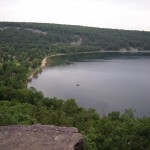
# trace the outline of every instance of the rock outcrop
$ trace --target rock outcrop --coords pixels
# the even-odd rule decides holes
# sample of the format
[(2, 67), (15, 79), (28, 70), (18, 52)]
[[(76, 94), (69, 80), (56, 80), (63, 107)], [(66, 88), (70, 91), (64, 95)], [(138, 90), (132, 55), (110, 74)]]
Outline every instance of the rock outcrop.
[(83, 150), (84, 144), (83, 136), (80, 134), (79, 134), (77, 129), (76, 128), (68, 127), (59, 127), (51, 125), (31, 125), (25, 126), (27, 125), (23, 125), (17, 126), (19, 125), (15, 126), (0, 126), (0, 149), (5, 150)]
[(48, 33), (43, 31), (30, 28), (27, 28), (26, 30), (31, 32), (34, 33), (38, 34), (45, 35)]
[(80, 46), (82, 43), (83, 39), (78, 35), (74, 35), (73, 38), (73, 42), (70, 43), (70, 45), (75, 46)]

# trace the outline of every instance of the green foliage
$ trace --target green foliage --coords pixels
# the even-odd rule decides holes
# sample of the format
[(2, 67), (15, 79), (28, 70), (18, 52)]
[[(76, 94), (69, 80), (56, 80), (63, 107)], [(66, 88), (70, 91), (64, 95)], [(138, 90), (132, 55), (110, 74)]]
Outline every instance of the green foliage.
[[(100, 117), (95, 111), (94, 109), (85, 110), (84, 108), (79, 107), (73, 99), (69, 99), (65, 101), (55, 98), (49, 99), (42, 96), (41, 92), (37, 92), (35, 89), (23, 91), (23, 96), (18, 96), (20, 98), (16, 100), (6, 101), (0, 101), (0, 125), (28, 124), (38, 123), (45, 124), (52, 124), (62, 126), (73, 126), (78, 128), (80, 132), (84, 135), (85, 139), (85, 148), (88, 150), (94, 149), (97, 150), (101, 149), (106, 150), (110, 150), (115, 149), (113, 150), (140, 149), (148, 149), (150, 146), (149, 142), (150, 138), (150, 118), (135, 118), (130, 115), (127, 116), (127, 112), (132, 112), (131, 109), (127, 110), (122, 114), (118, 112), (113, 112), (108, 114), (108, 116), (104, 116)], [(31, 99), (36, 97), (36, 101)], [(25, 95), (29, 95), (26, 98)], [(21, 102), (21, 97), (23, 100)], [(31, 102), (28, 100), (33, 100)]]
[(13, 102), (11, 103), (7, 101), (1, 101), (0, 104), (0, 125), (7, 125), (24, 124), (32, 124), (36, 123), (36, 121), (35, 117), (32, 116), (32, 112), (34, 111), (34, 106), (30, 105), (31, 104), (27, 104), (13, 103)]
[(65, 115), (72, 116), (75, 114), (78, 114), (79, 110), (79, 108), (76, 103), (74, 99), (68, 99), (68, 100), (64, 102), (63, 109), (63, 111), (67, 114)]
[[(142, 150), (150, 149), (150, 118), (135, 118), (133, 109), (126, 109), (124, 113), (117, 112), (117, 111), (109, 113), (107, 116), (101, 116), (96, 113), (94, 109), (89, 109), (87, 110), (77, 105), (74, 99), (63, 100), (56, 98), (48, 98), (44, 97), (42, 92), (38, 92), (35, 88), (26, 89), (26, 82), (30, 72), (39, 67), (41, 61), (45, 56), (58, 53), (74, 53), (88, 51), (93, 51), (102, 49), (111, 50), (118, 50), (121, 48), (127, 48), (132, 47), (144, 50), (150, 49), (150, 33), (142, 31), (130, 31), (94, 28), (75, 26), (71, 26), (51, 24), (23, 23), (0, 22), (0, 41), (0, 125), (31, 124), (37, 123), (44, 124), (51, 124), (61, 126), (73, 126), (78, 128), (85, 138), (85, 149), (88, 150), (135, 150), (135, 149)], [(72, 55), (60, 57), (58, 62), (55, 59), (54, 63), (61, 64), (65, 59), (69, 61)], [(81, 45), (71, 45), (72, 42), (77, 42), (79, 37), (83, 39)], [(77, 55), (75, 59), (82, 59)], [(95, 57), (93, 54), (89, 55)], [(89, 57), (85, 56), (83, 57), (87, 58)]]
[[(2, 50), (9, 51), (11, 50), (11, 54), (20, 54), (15, 50), (19, 51), (23, 51), (28, 53), (29, 49), (31, 54), (29, 60), (36, 58), (37, 60), (42, 55), (48, 53), (46, 52), (53, 53), (59, 52), (62, 53), (66, 52), (67, 53), (73, 52), (90, 51), (103, 49), (110, 50), (117, 50), (121, 48), (127, 48), (132, 47), (146, 50), (150, 49), (150, 42), (149, 44), (150, 36), (150, 32), (138, 31), (117, 30), (111, 29), (94, 28), (90, 27), (72, 26), (52, 24), (27, 23), (0, 22), (0, 27), (4, 30), (0, 30), (0, 46)], [(72, 42), (77, 42), (81, 37), (82, 42), (80, 46), (71, 45)], [(6, 56), (5, 59), (6, 59), (11, 56)], [(37, 63), (39, 62), (35, 62), (35, 64)]]

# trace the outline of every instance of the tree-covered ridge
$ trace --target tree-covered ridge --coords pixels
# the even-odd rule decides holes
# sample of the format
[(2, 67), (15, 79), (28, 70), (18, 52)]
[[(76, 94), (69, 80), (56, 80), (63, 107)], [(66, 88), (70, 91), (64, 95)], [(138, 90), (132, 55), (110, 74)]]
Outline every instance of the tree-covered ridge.
[[(64, 100), (53, 98), (45, 98), (42, 93), (33, 88), (27, 90), (25, 84), (30, 72), (31, 72), (40, 66), (41, 61), (44, 57), (53, 53), (62, 52), (70, 53), (75, 52), (88, 51), (104, 49), (110, 50), (115, 48), (131, 47), (143, 49), (150, 49), (150, 32), (131, 31), (104, 29), (89, 28), (87, 27), (72, 26), (49, 24), (25, 23), (17, 23), (1, 22), (0, 25), (0, 125), (31, 124), (37, 123), (46, 124), (52, 124), (62, 126), (73, 126), (78, 128), (85, 138), (85, 149), (90, 150), (125, 150), (127, 149), (132, 150), (137, 149), (141, 150), (150, 149), (150, 118), (138, 118), (134, 117), (132, 109), (125, 110), (122, 114), (116, 111), (104, 116), (97, 114), (94, 109), (89, 109), (87, 110), (77, 105), (74, 99)], [(82, 41), (81, 45), (75, 45), (71, 44), (77, 40), (82, 37)], [(69, 55), (65, 59), (69, 60)], [(143, 47), (147, 44), (147, 48)]]
[[(15, 48), (15, 50), (21, 49), (19, 50), (25, 50), (29, 48), (39, 48), (50, 52), (55, 49), (56, 50), (60, 52), (64, 52), (73, 51), (81, 51), (90, 50), (88, 51), (104, 49), (107, 50), (118, 50), (122, 48), (127, 48), (132, 47), (137, 48), (141, 50), (149, 50), (150, 48), (150, 32), (140, 31), (129, 31), (125, 30), (109, 29), (97, 28), (77, 26), (66, 25), (35, 23), (18, 23), (4, 22), (0, 22), (0, 43), (1, 47), (14, 48)], [(82, 39), (80, 46), (78, 48), (71, 44), (71, 43), (76, 42), (80, 39)], [(7, 46), (5, 45), (7, 42)]]

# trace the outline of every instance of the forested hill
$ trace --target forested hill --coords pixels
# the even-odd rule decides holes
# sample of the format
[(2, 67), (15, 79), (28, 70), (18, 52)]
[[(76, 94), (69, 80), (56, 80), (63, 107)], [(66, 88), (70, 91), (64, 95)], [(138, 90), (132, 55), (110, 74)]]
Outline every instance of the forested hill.
[(0, 22), (0, 46), (2, 49), (25, 50), (33, 48), (36, 48), (44, 50), (47, 52), (71, 52), (99, 50), (103, 49), (106, 50), (118, 50), (124, 48), (131, 48), (129, 47), (137, 48), (140, 50), (150, 50), (150, 32), (140, 31), (129, 31), (125, 30), (109, 29), (97, 28), (77, 26), (67, 25), (50, 24), (40, 23), (24, 23), (4, 22)]

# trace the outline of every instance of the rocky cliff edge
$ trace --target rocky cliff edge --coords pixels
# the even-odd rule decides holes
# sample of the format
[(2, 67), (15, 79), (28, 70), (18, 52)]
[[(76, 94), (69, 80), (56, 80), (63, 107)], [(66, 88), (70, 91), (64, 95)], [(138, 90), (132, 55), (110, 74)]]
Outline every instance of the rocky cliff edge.
[(79, 134), (77, 129), (76, 128), (68, 127), (59, 127), (51, 125), (22, 125), (18, 126), (0, 126), (0, 149), (7, 150), (83, 150), (84, 144), (83, 136), (80, 134)]

